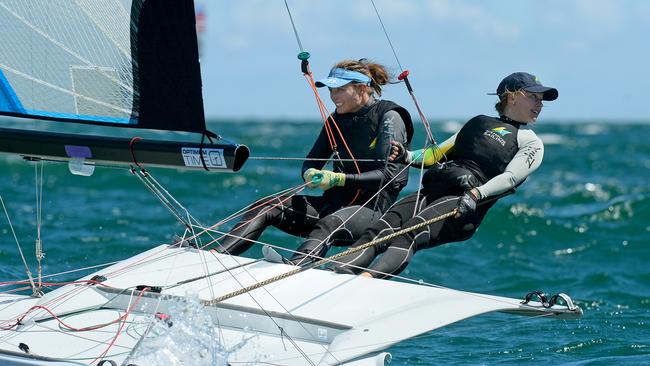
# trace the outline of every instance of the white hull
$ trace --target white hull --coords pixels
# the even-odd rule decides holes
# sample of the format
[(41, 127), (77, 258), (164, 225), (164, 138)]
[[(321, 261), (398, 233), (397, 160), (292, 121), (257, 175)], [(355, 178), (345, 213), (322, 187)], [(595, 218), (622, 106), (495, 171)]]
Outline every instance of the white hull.
[[(381, 365), (388, 355), (379, 353), (397, 342), (476, 315), (495, 311), (574, 318), (581, 316), (581, 309), (571, 310), (564, 306), (545, 307), (535, 301), (525, 305), (514, 299), (391, 281), (371, 279), (312, 269), (205, 308), (214, 324), (219, 324), (221, 342), (227, 349), (239, 347), (228, 355), (228, 362), (267, 362), (277, 365), (332, 365), (355, 361), (354, 365)], [(79, 328), (110, 322), (120, 317), (133, 301), (138, 303), (117, 337), (121, 321), (92, 331), (71, 331), (60, 326), (60, 322), (44, 309), (38, 308), (29, 312), (19, 325), (0, 331), (0, 364), (48, 364), (57, 365), (97, 363), (96, 358), (109, 349), (103, 358), (121, 364), (145, 334), (156, 312), (165, 313), (178, 297), (194, 294), (201, 300), (210, 300), (291, 270), (295, 267), (238, 257), (232, 257), (189, 248), (176, 248), (163, 245), (95, 273), (106, 277), (105, 286), (82, 284), (66, 285), (39, 298), (13, 295), (0, 295), (0, 318), (5, 329), (34, 306), (45, 306), (70, 327)], [(133, 289), (140, 285), (162, 287), (162, 293), (146, 292), (138, 299), (140, 292)], [(29, 355), (19, 348), (21, 342), (29, 347)]]

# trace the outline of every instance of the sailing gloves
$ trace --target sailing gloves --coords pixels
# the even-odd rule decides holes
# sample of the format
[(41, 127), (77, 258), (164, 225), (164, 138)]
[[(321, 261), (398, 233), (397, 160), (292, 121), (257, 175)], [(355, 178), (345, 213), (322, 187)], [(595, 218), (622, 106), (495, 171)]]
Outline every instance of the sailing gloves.
[(312, 168), (308, 168), (303, 174), (303, 178), (309, 188), (313, 188), (317, 187), (317, 183), (314, 182), (313, 179), (316, 174), (319, 170)]
[(455, 218), (464, 217), (469, 215), (473, 215), (476, 209), (477, 201), (477, 197), (469, 189), (460, 197), (458, 207), (458, 213)]
[(319, 170), (311, 168), (304, 172), (303, 177), (308, 187), (313, 188), (319, 188), (325, 190), (338, 186), (340, 187), (344, 186), (345, 182), (345, 173), (338, 173), (327, 170)]

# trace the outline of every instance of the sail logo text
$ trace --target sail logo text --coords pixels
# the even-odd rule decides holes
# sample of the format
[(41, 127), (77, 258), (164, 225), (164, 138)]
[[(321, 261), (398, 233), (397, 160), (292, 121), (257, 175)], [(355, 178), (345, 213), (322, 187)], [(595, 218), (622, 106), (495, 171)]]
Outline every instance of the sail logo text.
[(486, 130), (483, 134), (483, 136), (490, 138), (494, 140), (503, 146), (505, 146), (506, 142), (502, 137), (501, 133), (491, 130)]
[[(223, 149), (204, 148), (202, 150), (203, 160), (207, 168), (227, 168), (224, 156), (224, 152)], [(199, 148), (182, 147), (181, 149), (185, 166), (190, 167), (203, 167), (203, 163), (199, 154)]]

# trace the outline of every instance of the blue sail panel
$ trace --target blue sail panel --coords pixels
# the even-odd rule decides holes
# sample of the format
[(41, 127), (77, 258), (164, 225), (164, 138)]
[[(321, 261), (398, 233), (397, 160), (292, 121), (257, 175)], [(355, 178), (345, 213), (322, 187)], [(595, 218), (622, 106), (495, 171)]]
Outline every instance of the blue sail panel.
[(16, 94), (1, 70), (0, 71), (0, 110), (24, 115), (25, 111)]

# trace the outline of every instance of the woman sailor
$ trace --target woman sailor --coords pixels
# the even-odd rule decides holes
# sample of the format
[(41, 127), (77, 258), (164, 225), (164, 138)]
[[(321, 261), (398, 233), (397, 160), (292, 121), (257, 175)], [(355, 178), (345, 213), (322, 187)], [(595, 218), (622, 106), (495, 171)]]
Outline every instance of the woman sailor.
[(423, 177), (422, 190), (399, 201), (368, 229), (353, 246), (358, 246), (375, 239), (429, 220), (458, 208), (458, 213), (453, 217), (432, 224), (359, 252), (342, 257), (333, 268), (336, 272), (351, 273), (360, 273), (365, 276), (383, 278), (400, 273), (408, 264), (415, 252), (450, 242), (467, 240), (472, 236), (491, 206), (496, 202), (497, 196), (517, 186), (541, 165), (544, 152), (543, 143), (529, 127), (538, 117), (543, 107), (543, 101), (554, 101), (558, 96), (558, 91), (554, 88), (543, 86), (535, 76), (522, 72), (516, 72), (504, 78), (497, 87), (498, 103), (494, 106), (499, 114), (498, 118), (481, 115), (472, 118), (454, 135), (437, 147), (411, 152), (406, 150), (398, 143), (394, 143), (394, 153), (391, 158), (418, 166), (430, 167)]
[[(277, 197), (273, 199), (254, 203), (240, 221), (220, 243), (217, 248), (219, 252), (237, 255), (250, 248), (267, 226), (272, 225), (290, 234), (308, 238), (300, 247), (292, 260), (298, 263), (305, 259), (306, 254), (317, 256), (324, 254), (331, 243), (348, 244), (354, 242), (369, 224), (395, 202), (399, 192), (407, 183), (408, 173), (407, 164), (387, 161), (393, 139), (409, 147), (413, 132), (411, 117), (405, 109), (390, 101), (374, 98), (381, 95), (381, 86), (389, 82), (389, 74), (384, 66), (362, 59), (341, 61), (332, 68), (327, 78), (316, 82), (317, 87), (328, 87), (336, 109), (316, 139), (302, 167), (302, 176), (311, 188), (320, 188), (325, 192), (320, 196), (297, 195)], [(323, 169), (327, 159), (334, 156), (333, 170)], [(315, 258), (307, 255), (307, 260)]]

